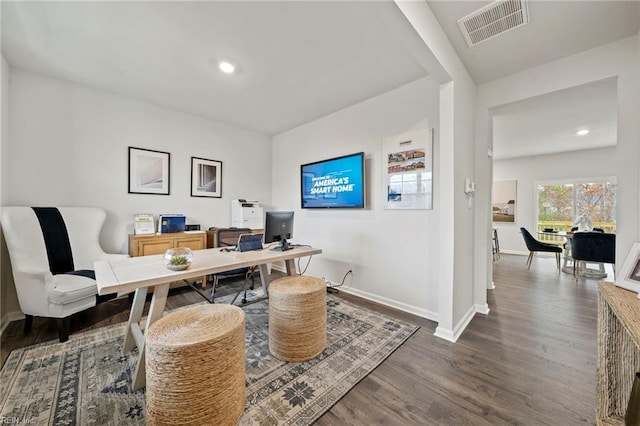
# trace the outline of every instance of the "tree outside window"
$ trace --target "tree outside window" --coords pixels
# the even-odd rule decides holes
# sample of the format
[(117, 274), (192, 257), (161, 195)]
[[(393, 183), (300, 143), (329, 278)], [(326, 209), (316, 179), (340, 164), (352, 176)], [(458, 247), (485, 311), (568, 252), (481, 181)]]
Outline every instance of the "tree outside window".
[(561, 231), (567, 231), (571, 229), (577, 216), (586, 213), (591, 219), (595, 227), (603, 228), (607, 232), (615, 232), (616, 200), (617, 185), (613, 182), (602, 181), (600, 182), (579, 182), (556, 184), (537, 185), (538, 199), (538, 229), (551, 228)]

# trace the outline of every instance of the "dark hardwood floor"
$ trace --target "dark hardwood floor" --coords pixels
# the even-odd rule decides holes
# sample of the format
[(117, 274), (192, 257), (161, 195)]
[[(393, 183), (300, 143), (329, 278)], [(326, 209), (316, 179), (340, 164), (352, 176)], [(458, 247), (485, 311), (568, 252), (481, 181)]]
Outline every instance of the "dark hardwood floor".
[[(415, 334), (317, 421), (316, 425), (490, 425), (511, 424), (534, 425), (595, 424), (596, 336), (596, 304), (597, 280), (580, 278), (577, 282), (570, 274), (556, 272), (554, 258), (535, 257), (530, 271), (525, 266), (525, 256), (503, 255), (501, 259), (494, 263), (494, 281), (497, 289), (488, 292), (490, 315), (476, 315), (456, 344), (432, 336), (437, 323), (342, 293), (338, 295), (362, 305), (409, 321), (422, 326)], [(35, 318), (31, 334), (24, 336), (22, 332), (23, 321), (13, 322), (1, 336), (1, 352), (3, 364), (11, 350), (57, 338), (55, 321)], [(125, 298), (107, 302), (75, 317), (71, 333), (95, 328), (127, 320), (130, 302)], [(171, 291), (167, 305), (171, 309), (203, 300), (196, 294), (186, 288)]]

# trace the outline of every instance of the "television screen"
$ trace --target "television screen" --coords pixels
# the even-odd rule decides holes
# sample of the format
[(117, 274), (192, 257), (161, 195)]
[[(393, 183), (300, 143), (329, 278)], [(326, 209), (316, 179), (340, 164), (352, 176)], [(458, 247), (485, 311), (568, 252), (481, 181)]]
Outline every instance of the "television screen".
[(364, 153), (362, 152), (307, 164), (301, 166), (301, 208), (365, 208), (364, 167)]

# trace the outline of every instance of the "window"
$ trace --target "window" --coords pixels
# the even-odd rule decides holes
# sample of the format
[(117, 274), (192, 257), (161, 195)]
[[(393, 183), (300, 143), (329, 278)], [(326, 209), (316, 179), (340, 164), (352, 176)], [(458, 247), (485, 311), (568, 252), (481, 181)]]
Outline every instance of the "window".
[(594, 227), (602, 228), (605, 232), (614, 233), (616, 226), (616, 200), (617, 186), (613, 178), (599, 180), (574, 182), (565, 182), (537, 184), (537, 212), (538, 230), (545, 228), (552, 228), (559, 231), (570, 231), (578, 215), (585, 214), (591, 218)]

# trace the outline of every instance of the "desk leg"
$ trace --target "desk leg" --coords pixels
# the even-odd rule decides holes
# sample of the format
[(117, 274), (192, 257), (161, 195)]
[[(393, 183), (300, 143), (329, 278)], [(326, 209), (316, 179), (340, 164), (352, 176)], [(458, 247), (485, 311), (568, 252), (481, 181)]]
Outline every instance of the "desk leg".
[[(165, 284), (157, 285), (154, 290), (149, 312), (146, 323), (144, 332), (146, 334), (152, 324), (163, 316), (170, 283)], [(139, 353), (139, 357), (136, 369), (133, 376), (132, 390), (135, 391), (145, 386), (146, 382), (145, 353), (145, 344), (146, 340), (144, 337), (138, 347)]]
[(268, 287), (270, 280), (270, 278), (267, 264), (262, 264), (260, 265), (259, 266), (261, 284), (266, 297), (267, 295), (268, 297)]
[(287, 275), (291, 276), (297, 274), (295, 262), (295, 259), (289, 259), (285, 261)]
[(136, 345), (133, 327), (139, 327), (139, 323), (142, 317), (145, 302), (148, 289), (144, 287), (136, 289), (127, 326), (127, 332), (125, 336), (123, 348), (124, 353), (131, 351)]

